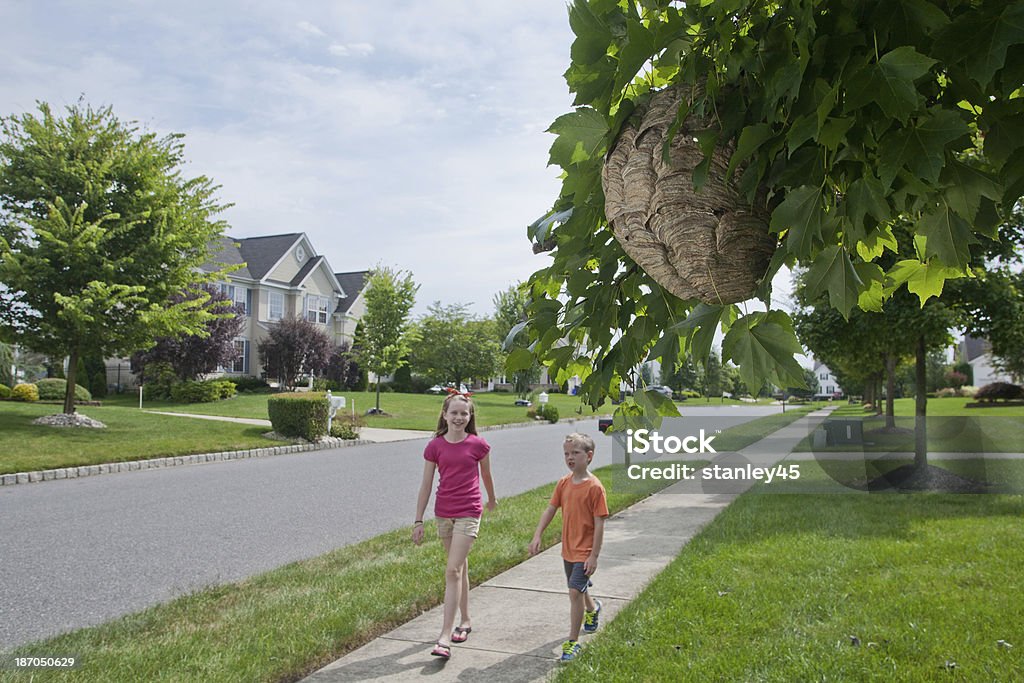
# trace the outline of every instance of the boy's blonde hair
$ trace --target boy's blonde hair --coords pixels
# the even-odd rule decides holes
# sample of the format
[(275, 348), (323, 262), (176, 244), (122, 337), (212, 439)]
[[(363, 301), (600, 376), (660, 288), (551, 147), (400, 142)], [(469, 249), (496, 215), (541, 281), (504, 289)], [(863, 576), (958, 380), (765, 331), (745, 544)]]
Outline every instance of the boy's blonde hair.
[(442, 406), (437, 427), (435, 432), (435, 436), (441, 436), (448, 432), (448, 426), (444, 416), (448, 409), (451, 402), (455, 400), (461, 400), (468, 404), (470, 412), (470, 418), (467, 424), (466, 429), (467, 434), (477, 435), (477, 431), (475, 419), (475, 406), (468, 395), (457, 393), (452, 393), (446, 397)]
[(565, 437), (564, 442), (571, 442), (573, 445), (581, 447), (585, 452), (594, 453), (595, 451), (595, 441), (588, 435), (580, 433), (571, 433)]

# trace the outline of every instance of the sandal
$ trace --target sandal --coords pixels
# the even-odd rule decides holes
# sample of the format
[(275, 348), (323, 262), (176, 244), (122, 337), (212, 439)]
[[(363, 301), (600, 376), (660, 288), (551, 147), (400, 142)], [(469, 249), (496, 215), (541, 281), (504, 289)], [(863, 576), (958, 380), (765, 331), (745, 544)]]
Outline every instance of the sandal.
[(466, 641), (470, 632), (472, 631), (472, 627), (455, 627), (451, 636), (451, 641), (454, 643), (461, 643)]
[(445, 660), (450, 659), (451, 655), (451, 647), (438, 642), (430, 653), (432, 656), (439, 657)]

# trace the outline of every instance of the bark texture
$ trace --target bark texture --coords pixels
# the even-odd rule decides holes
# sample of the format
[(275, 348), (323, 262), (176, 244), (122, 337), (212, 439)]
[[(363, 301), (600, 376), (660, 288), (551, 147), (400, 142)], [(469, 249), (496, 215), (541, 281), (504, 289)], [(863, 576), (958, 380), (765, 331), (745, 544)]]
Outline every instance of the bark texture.
[[(643, 270), (661, 285), (682, 299), (697, 299), (709, 304), (735, 303), (751, 298), (765, 274), (777, 244), (777, 237), (768, 231), (769, 215), (763, 195), (752, 207), (725, 177), (733, 146), (716, 148), (706, 181), (700, 192), (693, 190), (693, 171), (704, 159), (692, 133), (707, 127), (692, 117), (685, 120), (670, 145), (669, 163), (663, 162), (662, 149), (683, 97), (689, 97), (689, 90), (675, 86), (655, 93), (646, 106), (638, 107), (610, 150), (603, 171), (606, 216), (618, 241)], [(741, 175), (742, 167), (732, 177)]]

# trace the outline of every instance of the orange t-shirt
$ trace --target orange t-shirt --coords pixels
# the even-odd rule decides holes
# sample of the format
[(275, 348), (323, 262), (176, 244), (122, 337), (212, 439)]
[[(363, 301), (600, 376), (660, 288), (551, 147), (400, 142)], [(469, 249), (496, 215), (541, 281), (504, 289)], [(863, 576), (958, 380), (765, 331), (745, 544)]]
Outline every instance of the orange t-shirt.
[(580, 483), (573, 483), (572, 472), (558, 481), (550, 502), (551, 506), (562, 509), (562, 558), (570, 562), (585, 562), (593, 549), (594, 535), (594, 517), (607, 517), (608, 513), (605, 490), (598, 478), (592, 475), (586, 480)]

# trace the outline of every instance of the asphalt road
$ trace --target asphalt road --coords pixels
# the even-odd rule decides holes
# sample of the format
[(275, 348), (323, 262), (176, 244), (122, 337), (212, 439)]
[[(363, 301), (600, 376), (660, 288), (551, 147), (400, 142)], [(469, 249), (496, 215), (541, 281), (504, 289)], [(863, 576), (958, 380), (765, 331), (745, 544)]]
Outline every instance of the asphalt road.
[[(424, 439), (261, 458), (0, 487), (0, 651), (63, 632), (107, 621), (209, 586), (235, 581), (302, 559), (309, 558), (411, 523), (422, 470)], [(597, 437), (596, 467), (611, 463), (611, 445), (597, 431), (596, 419), (570, 425), (565, 423), (484, 432), (492, 448), (492, 468), (498, 500), (555, 480), (565, 473), (560, 442), (569, 431), (585, 431)], [(742, 410), (752, 418), (778, 409)]]

